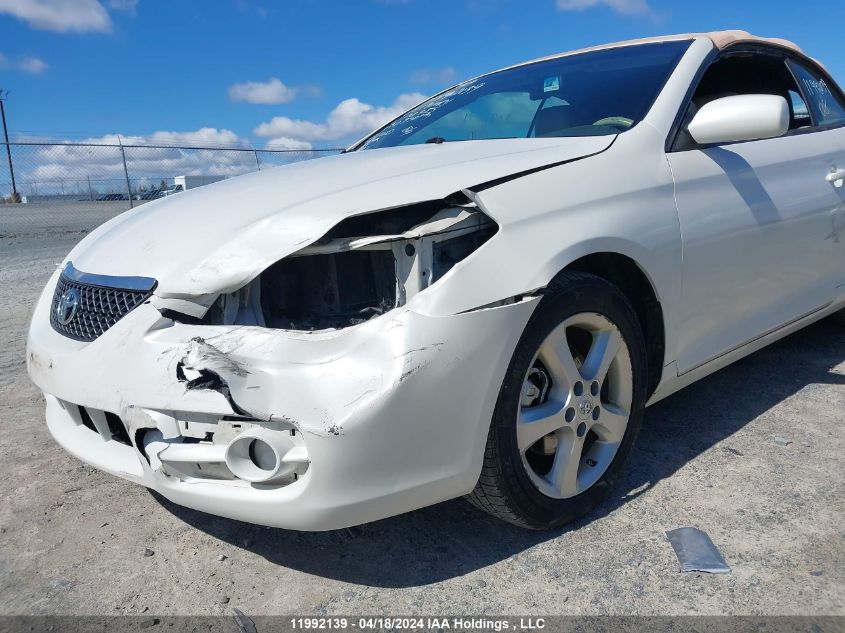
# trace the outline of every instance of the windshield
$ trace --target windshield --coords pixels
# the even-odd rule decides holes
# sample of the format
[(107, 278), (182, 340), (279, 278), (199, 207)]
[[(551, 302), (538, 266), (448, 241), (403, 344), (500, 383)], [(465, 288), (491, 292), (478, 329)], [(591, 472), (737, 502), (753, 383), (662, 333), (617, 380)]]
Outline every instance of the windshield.
[(639, 122), (646, 113), (666, 80), (690, 44), (688, 40), (626, 46), (578, 54), (492, 73), (454, 87), (416, 106), (364, 141), (355, 149), (371, 149), (415, 144), (486, 139), (609, 135), (624, 131)]

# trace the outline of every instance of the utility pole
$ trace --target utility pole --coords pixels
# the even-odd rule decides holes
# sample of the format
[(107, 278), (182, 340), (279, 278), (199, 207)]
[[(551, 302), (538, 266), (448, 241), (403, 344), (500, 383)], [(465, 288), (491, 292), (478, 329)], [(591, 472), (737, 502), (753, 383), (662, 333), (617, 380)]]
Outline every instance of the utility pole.
[(130, 208), (134, 208), (133, 198), (126, 160), (124, 147), (122, 144), (122, 140), (118, 134), (118, 140), (120, 145), (120, 149), (122, 158), (124, 172), (127, 189), (128, 197), (130, 204)]
[(17, 192), (12, 159), (5, 115), (4, 102), (9, 97), (9, 92), (0, 89), (0, 118), (2, 118), (2, 122), (7, 156), (11, 180), (12, 192), (12, 202), (16, 203), (20, 201), (20, 198)]

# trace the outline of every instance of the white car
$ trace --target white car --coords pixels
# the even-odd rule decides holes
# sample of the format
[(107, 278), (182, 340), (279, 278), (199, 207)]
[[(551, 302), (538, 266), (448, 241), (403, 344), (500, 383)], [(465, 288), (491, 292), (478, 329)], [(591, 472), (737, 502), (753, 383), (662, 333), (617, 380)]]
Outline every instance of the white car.
[(530, 528), (550, 528), (583, 515), (610, 493), (632, 448), (646, 407), (723, 366), (845, 306), (845, 97), (826, 71), (788, 42), (723, 31), (640, 40), (552, 56), (478, 77), (435, 95), (339, 155), (233, 178), (133, 209), (98, 228), (77, 245), (53, 275), (35, 307), (26, 360), (31, 378), (45, 394), (49, 430), (67, 451), (103, 470), (154, 489), (173, 502), (226, 517), (285, 528), (327, 530), (370, 521), (461, 496), (506, 521)]

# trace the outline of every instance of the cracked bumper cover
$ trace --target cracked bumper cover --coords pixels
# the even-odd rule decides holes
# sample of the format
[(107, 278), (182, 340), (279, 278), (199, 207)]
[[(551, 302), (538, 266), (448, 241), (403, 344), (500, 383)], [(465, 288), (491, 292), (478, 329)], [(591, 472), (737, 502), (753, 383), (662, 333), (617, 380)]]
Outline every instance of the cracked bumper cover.
[[(164, 318), (150, 302), (141, 304), (94, 342), (84, 343), (67, 338), (51, 329), (48, 314), (56, 272), (38, 301), (28, 339), (27, 364), (31, 378), (46, 395), (48, 428), (61, 446), (90, 465), (154, 489), (175, 503), (230, 518), (291, 529), (324, 530), (359, 524), (421, 507), (471, 492), (477, 480), (493, 407), (515, 345), (539, 299), (530, 297), (514, 304), (446, 316), (429, 316), (401, 308), (354, 327), (331, 332), (305, 333), (250, 327), (185, 325)], [(174, 476), (150, 465), (137, 447), (106, 440), (73, 421), (66, 403), (117, 413), (124, 421), (134, 442), (134, 429), (155, 427), (163, 417), (247, 415), (261, 421), (290, 423), (302, 436), (311, 462), (303, 476), (289, 485), (268, 488), (230, 480), (207, 480)], [(207, 388), (208, 382), (185, 380), (185, 369), (219, 375), (228, 389)]]

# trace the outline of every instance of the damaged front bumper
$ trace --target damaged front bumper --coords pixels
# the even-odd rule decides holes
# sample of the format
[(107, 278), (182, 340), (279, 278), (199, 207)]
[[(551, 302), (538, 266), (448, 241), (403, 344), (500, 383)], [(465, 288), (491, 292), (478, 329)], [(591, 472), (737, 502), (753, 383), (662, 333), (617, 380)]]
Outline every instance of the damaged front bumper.
[[(150, 300), (137, 307), (90, 343), (62, 336), (50, 326), (49, 311), (58, 271), (38, 301), (28, 339), (27, 362), (31, 378), (46, 395), (48, 428), (59, 443), (75, 456), (101, 469), (149, 487), (178, 504), (219, 515), (255, 523), (304, 530), (334, 529), (379, 519), (469, 493), (477, 482), (493, 407), (515, 345), (539, 299), (527, 296), (512, 303), (448, 316), (429, 316), (401, 307), (350, 328), (309, 333), (246, 326), (190, 325), (165, 318)], [(269, 477), (236, 468), (236, 456), (252, 455), (254, 437), (264, 442), (279, 468)]]

